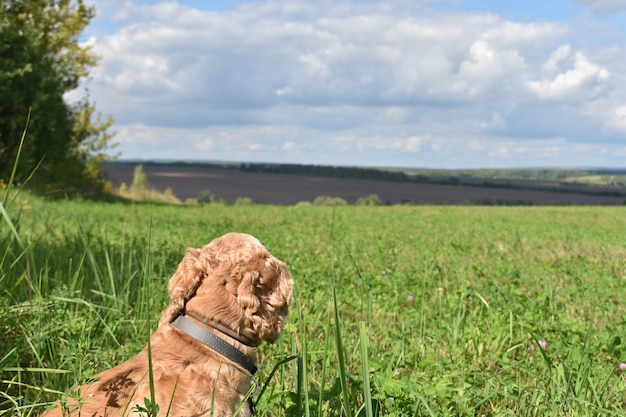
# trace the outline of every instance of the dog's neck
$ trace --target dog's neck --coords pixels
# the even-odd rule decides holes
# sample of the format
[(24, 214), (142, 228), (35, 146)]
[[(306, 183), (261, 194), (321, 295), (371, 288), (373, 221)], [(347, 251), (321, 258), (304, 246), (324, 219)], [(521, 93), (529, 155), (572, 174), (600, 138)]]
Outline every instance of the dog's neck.
[(249, 347), (257, 347), (258, 343), (230, 328), (218, 322), (211, 320), (205, 320), (201, 318), (197, 315), (191, 312), (186, 311), (184, 314), (194, 319), (202, 324), (220, 332), (225, 335), (239, 342), (240, 343)]
[(198, 324), (197, 319), (193, 319), (187, 318), (192, 316), (181, 313), (175, 320), (171, 322), (172, 326), (185, 333), (207, 347), (245, 369), (252, 375), (256, 374), (257, 368), (254, 362), (256, 357), (253, 352), (257, 349), (250, 347), (241, 349), (241, 345), (237, 346), (227, 342), (224, 339), (200, 324)]

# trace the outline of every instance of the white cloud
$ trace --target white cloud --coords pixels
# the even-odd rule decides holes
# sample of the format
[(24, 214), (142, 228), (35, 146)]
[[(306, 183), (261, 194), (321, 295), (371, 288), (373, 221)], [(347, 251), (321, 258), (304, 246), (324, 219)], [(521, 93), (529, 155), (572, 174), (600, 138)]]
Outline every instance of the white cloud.
[(357, 150), (361, 152), (390, 152), (399, 151), (411, 153), (420, 153), (431, 141), (428, 136), (411, 136), (406, 138), (396, 137), (385, 137), (361, 135), (357, 138), (351, 137), (336, 137), (331, 140), (343, 150)]
[(616, 108), (610, 113), (608, 121), (608, 126), (621, 132), (626, 134), (626, 105), (623, 105)]
[(502, 131), (507, 129), (507, 125), (506, 121), (502, 115), (498, 113), (493, 113), (490, 120), (481, 123), (481, 128), (487, 131)]
[(576, 28), (558, 21), (514, 22), (490, 13), (457, 12), (430, 8), (423, 2), (268, 1), (251, 3), (220, 12), (195, 10), (174, 2), (145, 5), (115, 1), (118, 29), (105, 36), (101, 34), (90, 41), (102, 60), (91, 81), (86, 84), (100, 111), (113, 114), (118, 124), (120, 147), (126, 158), (140, 146), (161, 147), (181, 157), (272, 160), (309, 157), (312, 161), (360, 161), (361, 165), (386, 157), (402, 164), (467, 163), (468, 155), (491, 156), (558, 158), (557, 145), (542, 148), (531, 141), (559, 137), (567, 143), (617, 142), (626, 128), (622, 107), (626, 105), (626, 59), (621, 47), (608, 45), (586, 49), (569, 38)]
[[(190, 18), (186, 8), (170, 5), (139, 8), (136, 12), (157, 20), (128, 26), (97, 44), (97, 52), (104, 57), (101, 70), (96, 73), (93, 87), (116, 92), (125, 98), (124, 103), (116, 102), (133, 113), (152, 105), (154, 123), (169, 121), (170, 117), (162, 113), (175, 102), (182, 103), (177, 109), (179, 119), (191, 118), (193, 123), (203, 123), (253, 121), (258, 114), (247, 114), (244, 110), (272, 108), (280, 104), (335, 106), (339, 103), (355, 106), (395, 107), (424, 102), (456, 102), (470, 100), (492, 93), (500, 94), (504, 84), (510, 84), (520, 77), (524, 67), (524, 59), (514, 45), (515, 33), (522, 37), (518, 48), (526, 48), (537, 37), (559, 37), (563, 32), (561, 26), (552, 24), (532, 25), (531, 35), (522, 30), (524, 25), (507, 23), (491, 16), (450, 16), (443, 14), (420, 19), (386, 15), (365, 15), (355, 6), (341, 6), (326, 14), (314, 15), (307, 21), (291, 20), (278, 3), (263, 3), (254, 10), (262, 15), (252, 14), (253, 5), (221, 14), (195, 11)], [(504, 50), (492, 45), (497, 32), (508, 33)], [(231, 107), (240, 110), (235, 114), (226, 114)]]
[(207, 138), (195, 144), (194, 147), (200, 151), (203, 152), (212, 150), (215, 146), (215, 142), (216, 141), (211, 138)]
[(523, 59), (516, 50), (504, 50), (496, 51), (494, 47), (484, 40), (477, 40), (470, 46), (465, 60), (461, 63), (457, 78), (458, 79), (453, 86), (458, 94), (470, 96), (477, 96), (489, 90), (495, 90), (502, 91), (503, 83), (514, 81), (511, 77), (512, 73), (520, 75), (524, 73), (526, 65)]
[(567, 58), (571, 56), (571, 44), (566, 44), (561, 46), (556, 50), (552, 53), (549, 59), (543, 66), (545, 70), (551, 73), (557, 72), (562, 64)]
[(611, 14), (626, 11), (626, 0), (577, 0), (577, 2), (584, 5), (589, 8), (592, 12), (603, 15), (604, 14)]
[(547, 160), (553, 159), (562, 156), (565, 151), (564, 146), (566, 142), (563, 138), (554, 138), (541, 140), (527, 141), (521, 144), (509, 141), (499, 144), (490, 151), (490, 156), (503, 159), (520, 158)]
[(406, 139), (406, 143), (405, 150), (411, 152), (420, 152), (423, 146), (427, 144), (429, 142), (429, 138), (426, 136), (413, 136)]
[(543, 66), (549, 76), (539, 81), (529, 81), (529, 88), (541, 99), (551, 99), (594, 98), (606, 91), (609, 85), (609, 71), (589, 60), (583, 52), (572, 53), (568, 44), (557, 49)]
[(508, 157), (510, 152), (509, 145), (497, 145), (497, 147), (491, 151), (489, 152), (489, 156), (494, 157), (501, 158)]
[(338, 151), (343, 152), (349, 151), (353, 149), (356, 142), (356, 138), (351, 136), (340, 136), (331, 138), (331, 143), (334, 149)]
[(163, 144), (171, 133), (175, 133), (172, 129), (162, 128), (154, 128), (140, 123), (123, 126), (117, 129), (115, 139), (120, 145), (158, 146)]

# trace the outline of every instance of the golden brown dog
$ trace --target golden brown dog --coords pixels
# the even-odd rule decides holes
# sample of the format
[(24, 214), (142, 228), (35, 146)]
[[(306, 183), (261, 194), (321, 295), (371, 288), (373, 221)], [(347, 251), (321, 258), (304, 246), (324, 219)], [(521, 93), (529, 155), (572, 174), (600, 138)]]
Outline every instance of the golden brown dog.
[[(245, 400), (253, 384), (251, 373), (255, 372), (256, 348), (263, 340), (270, 343), (278, 340), (291, 298), (293, 281), (290, 273), (284, 263), (271, 255), (259, 241), (250, 235), (229, 232), (200, 249), (189, 249), (169, 283), (169, 291), (172, 302), (163, 312), (157, 329), (150, 341), (155, 398), (159, 408), (159, 416), (181, 417), (200, 416), (233, 416), (239, 408), (239, 416), (247, 417), (253, 413), (250, 402)], [(41, 417), (71, 416), (94, 417), (145, 416), (137, 406), (145, 407), (145, 399), (151, 399), (148, 354), (147, 348), (134, 358), (94, 377), (93, 382), (77, 388), (78, 399), (70, 398), (62, 408), (59, 404)], [(189, 329), (195, 330), (211, 339), (219, 338), (218, 348), (210, 347), (190, 334)], [(233, 347), (240, 352), (241, 360), (232, 359)], [(221, 345), (225, 352), (218, 353)]]

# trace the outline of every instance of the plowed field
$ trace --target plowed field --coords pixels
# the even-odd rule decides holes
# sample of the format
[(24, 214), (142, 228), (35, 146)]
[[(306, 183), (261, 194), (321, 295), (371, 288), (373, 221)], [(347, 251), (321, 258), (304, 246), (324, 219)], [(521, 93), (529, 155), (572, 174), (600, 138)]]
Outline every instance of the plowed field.
[[(522, 189), (463, 185), (444, 185), (349, 179), (299, 175), (244, 172), (237, 170), (146, 164), (144, 169), (150, 185), (161, 192), (170, 186), (176, 196), (183, 200), (197, 197), (199, 192), (209, 190), (218, 198), (231, 203), (239, 197), (250, 197), (255, 203), (289, 205), (304, 201), (312, 201), (319, 196), (342, 197), (350, 203), (370, 194), (376, 194), (385, 204), (400, 204), (404, 202), (419, 204), (459, 204), (479, 200), (497, 202), (521, 202), (542, 205), (610, 205), (623, 204), (626, 200), (625, 196), (598, 195), (572, 190), (551, 191), (543, 189), (537, 190), (530, 187)], [(117, 187), (123, 182), (128, 185), (132, 184), (135, 163), (116, 163), (105, 165), (106, 176)]]

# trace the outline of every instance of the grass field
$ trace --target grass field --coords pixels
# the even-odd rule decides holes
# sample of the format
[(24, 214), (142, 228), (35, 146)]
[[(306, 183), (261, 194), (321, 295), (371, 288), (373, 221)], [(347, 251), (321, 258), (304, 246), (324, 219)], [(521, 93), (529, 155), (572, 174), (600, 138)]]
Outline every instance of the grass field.
[(262, 348), (259, 379), (263, 383), (276, 363), (295, 354), (301, 357), (302, 368), (295, 359), (280, 366), (258, 403), (259, 416), (614, 416), (626, 414), (626, 280), (626, 211), (618, 207), (471, 207), (457, 206), (325, 207), (231, 206), (216, 204), (201, 206), (162, 206), (81, 201), (45, 201), (25, 193), (16, 200), (6, 202), (0, 215), (0, 372), (0, 415), (36, 416), (44, 406), (90, 376), (135, 355), (145, 344), (167, 300), (166, 283), (188, 246), (200, 246), (227, 231), (253, 233), (277, 256), (289, 264), (296, 282), (294, 305), (279, 344)]

